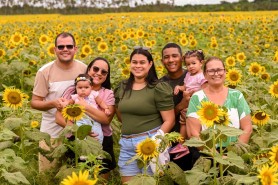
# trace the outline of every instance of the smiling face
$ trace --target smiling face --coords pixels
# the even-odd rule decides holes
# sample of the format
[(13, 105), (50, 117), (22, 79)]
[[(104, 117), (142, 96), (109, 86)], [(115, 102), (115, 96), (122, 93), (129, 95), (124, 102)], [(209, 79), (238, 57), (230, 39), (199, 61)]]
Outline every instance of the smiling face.
[(90, 69), (88, 71), (88, 75), (90, 75), (92, 77), (93, 81), (93, 88), (97, 90), (98, 89), (101, 87), (102, 83), (106, 80), (107, 76), (108, 69), (108, 65), (105, 61), (101, 60), (96, 60), (92, 65)]
[(204, 71), (205, 77), (207, 80), (209, 85), (223, 85), (225, 81), (226, 74), (225, 72), (225, 68), (222, 61), (217, 59), (213, 59), (211, 60), (205, 64)]
[(162, 61), (169, 74), (180, 73), (182, 73), (182, 56), (178, 49), (179, 48), (167, 48), (163, 50), (162, 59)]
[(195, 56), (193, 57), (189, 57), (185, 58), (185, 64), (187, 68), (187, 70), (191, 73), (189, 74), (194, 75), (201, 72), (202, 70), (202, 61), (201, 61)]
[[(72, 62), (77, 51), (77, 47), (74, 45), (74, 41), (73, 40), (70, 36), (64, 37), (61, 36), (57, 38), (57, 44), (54, 49), (55, 53), (56, 53), (57, 59), (59, 62), (66, 63)], [(67, 47), (61, 47), (64, 46), (73, 46), (73, 48)]]
[(152, 65), (152, 61), (148, 61), (147, 57), (145, 55), (141, 54), (134, 54), (131, 59), (130, 66), (130, 70), (132, 74), (133, 74), (135, 79), (141, 79), (146, 78)]

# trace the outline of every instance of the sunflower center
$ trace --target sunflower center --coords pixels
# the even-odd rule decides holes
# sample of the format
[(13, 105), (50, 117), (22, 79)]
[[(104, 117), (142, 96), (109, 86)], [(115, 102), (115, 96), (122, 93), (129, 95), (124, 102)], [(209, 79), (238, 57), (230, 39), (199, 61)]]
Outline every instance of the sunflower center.
[(148, 142), (146, 143), (141, 146), (141, 150), (142, 154), (146, 155), (150, 155), (154, 152), (155, 148), (155, 146), (152, 142)]
[(15, 36), (14, 39), (15, 42), (19, 42), (20, 41), (20, 37), (19, 36)]
[(90, 51), (90, 49), (89, 48), (85, 48), (84, 52), (85, 50), (85, 53), (89, 53)]
[(259, 72), (259, 68), (257, 67), (253, 67), (252, 70), (252, 72), (257, 73)]
[(271, 175), (272, 174), (266, 173), (264, 175), (264, 181), (265, 183), (263, 184), (267, 185), (271, 185), (272, 184)]
[(264, 120), (266, 116), (266, 114), (261, 113), (263, 112), (259, 112), (255, 114), (256, 119), (259, 120)]
[(90, 183), (82, 180), (82, 181), (79, 180), (72, 185), (89, 185)]
[(67, 114), (72, 117), (78, 117), (82, 112), (82, 110), (78, 107), (74, 107), (72, 108), (68, 108), (67, 110)]
[(212, 107), (207, 107), (204, 112), (204, 114), (205, 118), (209, 120), (213, 120), (217, 115), (217, 111)]
[(46, 42), (47, 39), (44, 37), (43, 36), (41, 41), (43, 42)]
[(278, 94), (278, 85), (274, 85), (274, 86), (273, 90), (274, 94)]
[(8, 96), (8, 100), (10, 104), (19, 104), (21, 101), (21, 97), (19, 93), (15, 92), (11, 92)]
[(237, 81), (238, 79), (238, 74), (234, 73), (230, 75), (230, 79), (233, 81)]

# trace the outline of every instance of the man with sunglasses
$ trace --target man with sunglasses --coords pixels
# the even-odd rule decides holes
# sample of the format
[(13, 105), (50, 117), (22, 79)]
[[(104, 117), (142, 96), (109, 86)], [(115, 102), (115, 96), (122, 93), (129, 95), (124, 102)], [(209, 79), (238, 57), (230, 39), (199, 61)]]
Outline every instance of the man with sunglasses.
[[(55, 121), (55, 117), (56, 111), (62, 109), (62, 103), (65, 99), (61, 98), (62, 94), (66, 88), (74, 83), (74, 79), (81, 73), (85, 73), (87, 68), (86, 64), (74, 59), (74, 57), (77, 51), (77, 48), (74, 36), (72, 34), (65, 32), (58, 34), (55, 40), (55, 46), (54, 51), (56, 55), (56, 60), (46, 64), (39, 69), (36, 75), (31, 103), (31, 107), (35, 109), (43, 111), (41, 124), (40, 131), (49, 134), (51, 138), (58, 138), (59, 134), (63, 127), (59, 126)], [(52, 166), (49, 162), (44, 156), (40, 155), (39, 158), (39, 170), (42, 171)], [(47, 150), (48, 146), (44, 142), (40, 142), (40, 147)]]
[[(187, 71), (183, 69), (182, 64), (182, 60), (183, 60), (181, 47), (177, 44), (175, 43), (168, 43), (163, 47), (162, 52), (162, 62), (168, 73), (159, 80), (164, 81), (170, 84), (173, 90), (175, 86), (184, 84), (184, 79), (187, 72)], [(199, 157), (200, 156), (198, 150), (195, 148), (189, 148), (190, 152), (186, 151), (181, 151), (188, 155), (186, 155), (180, 158), (176, 159), (177, 154), (171, 154), (170, 157), (171, 161), (175, 162), (182, 170), (190, 170), (195, 162)], [(189, 101), (186, 97), (189, 97), (184, 94), (186, 92), (180, 92), (176, 95), (173, 95), (173, 97), (175, 108), (175, 125), (171, 131), (180, 132), (180, 119), (181, 111), (185, 110), (187, 108), (186, 106), (186, 102)]]

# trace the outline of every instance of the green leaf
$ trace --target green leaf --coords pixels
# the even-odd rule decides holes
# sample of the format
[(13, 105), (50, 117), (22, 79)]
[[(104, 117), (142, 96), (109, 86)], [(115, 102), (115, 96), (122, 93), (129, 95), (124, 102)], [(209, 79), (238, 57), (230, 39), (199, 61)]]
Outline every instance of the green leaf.
[(231, 166), (235, 166), (241, 169), (244, 169), (244, 160), (239, 156), (234, 153), (235, 152), (229, 151), (227, 154), (227, 160), (229, 160)]
[(236, 185), (247, 184), (245, 185), (250, 184), (255, 184), (258, 180), (257, 176), (256, 176), (240, 175), (232, 173), (229, 173), (232, 175), (233, 179), (237, 180), (236, 181)]
[(21, 118), (6, 118), (3, 124), (4, 126), (5, 127), (9, 129), (10, 130), (17, 129), (21, 126), (20, 125), (24, 123), (23, 119)]
[(185, 174), (187, 183), (191, 185), (197, 185), (201, 184), (201, 182), (205, 181), (206, 178), (210, 176), (209, 175), (201, 171), (199, 170), (201, 169), (195, 168), (189, 171), (186, 171)]
[(58, 146), (54, 148), (53, 152), (48, 155), (54, 158), (58, 158), (62, 156), (63, 156), (63, 155), (67, 150), (67, 146), (66, 148), (65, 144), (62, 144), (58, 145)]
[(243, 132), (241, 129), (240, 129), (232, 127), (219, 125), (220, 126), (215, 127), (221, 132), (221, 134), (228, 136), (238, 136), (244, 133)]
[(153, 178), (155, 177), (142, 175), (138, 175), (134, 177), (129, 181), (128, 182), (127, 184), (130, 185), (154, 185), (156, 184), (156, 180)]
[(49, 134), (42, 132), (41, 132), (38, 130), (34, 130), (30, 131), (26, 131), (25, 133), (26, 137), (34, 141), (49, 140), (50, 140), (50, 138)]
[(6, 128), (4, 128), (0, 133), (0, 141), (1, 141), (13, 140), (14, 137), (17, 137), (17, 135), (13, 132)]
[(175, 182), (181, 185), (183, 184), (186, 185), (186, 178), (184, 172), (177, 164), (173, 162), (169, 162), (168, 165), (169, 168), (167, 170), (168, 173)]
[(3, 169), (2, 172), (2, 177), (11, 184), (16, 184), (14, 185), (23, 184), (30, 184), (30, 183), (24, 176), (21, 172), (18, 172), (10, 173)]
[(185, 143), (186, 145), (192, 147), (190, 146), (200, 147), (205, 145), (205, 142), (195, 137), (191, 138), (190, 140), (186, 140)]
[(11, 147), (13, 144), (13, 142), (11, 141), (2, 141), (4, 142), (0, 142), (0, 150), (1, 150)]
[(77, 133), (77, 138), (81, 140), (85, 139), (91, 131), (92, 127), (93, 126), (87, 125), (82, 125), (78, 128)]
[(78, 152), (80, 152), (80, 155), (84, 155), (86, 156), (90, 154), (97, 155), (95, 156), (100, 155), (104, 155), (104, 151), (102, 150), (102, 146), (96, 139), (89, 137), (87, 139), (83, 140), (79, 140), (78, 143)]

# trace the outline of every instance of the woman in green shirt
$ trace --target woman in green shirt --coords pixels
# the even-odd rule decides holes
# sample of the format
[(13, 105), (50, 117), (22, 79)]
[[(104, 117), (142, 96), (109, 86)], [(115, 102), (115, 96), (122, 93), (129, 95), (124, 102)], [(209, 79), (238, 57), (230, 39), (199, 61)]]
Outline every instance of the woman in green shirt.
[(123, 183), (129, 181), (134, 176), (143, 172), (137, 165), (137, 161), (133, 161), (132, 163), (126, 164), (126, 162), (136, 155), (136, 147), (139, 142), (158, 133), (163, 134), (169, 132), (174, 125), (175, 116), (174, 115), (174, 104), (172, 98), (172, 88), (165, 82), (158, 82), (158, 80), (152, 56), (146, 48), (140, 47), (132, 52), (130, 56), (130, 75), (128, 79), (121, 82), (115, 91), (116, 109), (116, 113), (119, 120), (122, 124), (122, 135), (120, 141), (120, 154), (118, 163)]
[(224, 85), (226, 75), (225, 72), (225, 68), (224, 64), (222, 60), (216, 57), (210, 57), (204, 64), (204, 75), (208, 82), (207, 87), (202, 90), (195, 92), (192, 96), (190, 100), (188, 110), (187, 109), (186, 129), (188, 137), (199, 137), (201, 130), (207, 129), (207, 127), (201, 124), (199, 117), (197, 114), (198, 109), (201, 105), (201, 101), (210, 101), (218, 105), (227, 107), (230, 122), (229, 126), (242, 129), (245, 132), (237, 138), (232, 137), (228, 138), (227, 142), (221, 146), (225, 147), (231, 142), (237, 141), (244, 143), (248, 143), (250, 137), (252, 132), (252, 126), (250, 113), (250, 109), (242, 93), (238, 90), (229, 88)]

